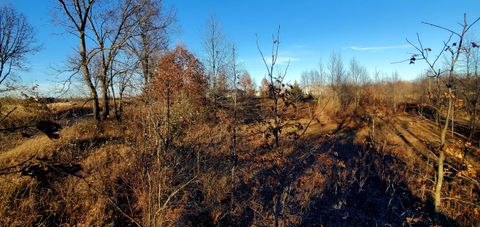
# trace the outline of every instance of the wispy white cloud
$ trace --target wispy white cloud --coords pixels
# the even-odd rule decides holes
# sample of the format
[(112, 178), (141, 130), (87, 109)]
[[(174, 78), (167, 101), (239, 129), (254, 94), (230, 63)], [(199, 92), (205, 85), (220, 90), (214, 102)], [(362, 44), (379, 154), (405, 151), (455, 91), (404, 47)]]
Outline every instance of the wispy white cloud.
[(345, 47), (341, 49), (347, 50), (364, 51), (382, 50), (397, 49), (399, 49), (411, 47), (410, 45), (393, 45), (389, 46), (375, 46), (365, 47), (355, 46)]
[(300, 58), (291, 57), (285, 56), (279, 56), (277, 59), (277, 64), (280, 65), (284, 65), (288, 64), (289, 60), (291, 62), (289, 63), (296, 62), (297, 62), (301, 60)]
[[(280, 55), (277, 58), (277, 65), (287, 65), (290, 60), (290, 63), (295, 62), (297, 62), (301, 60), (300, 58), (292, 57), (278, 54)], [(270, 57), (265, 57), (265, 61), (269, 64), (272, 62), (272, 58)], [(263, 62), (262, 58), (259, 60)]]

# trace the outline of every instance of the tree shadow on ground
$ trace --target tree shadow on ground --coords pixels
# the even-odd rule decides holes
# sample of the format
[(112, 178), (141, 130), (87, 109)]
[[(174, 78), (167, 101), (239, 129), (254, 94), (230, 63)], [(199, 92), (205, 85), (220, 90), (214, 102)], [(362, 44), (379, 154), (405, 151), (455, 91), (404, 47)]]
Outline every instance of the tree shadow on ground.
[[(365, 141), (365, 145), (355, 143), (357, 127), (350, 126), (356, 119), (344, 119), (340, 123), (338, 128), (328, 135), (311, 135), (304, 137), (300, 141), (290, 144), (292, 151), (281, 157), (279, 161), (274, 158), (256, 163), (252, 160), (244, 160), (238, 163), (238, 168), (243, 168), (249, 165), (256, 165), (259, 170), (251, 173), (241, 173), (234, 187), (225, 189), (231, 195), (219, 203), (224, 207), (230, 207), (231, 211), (225, 211), (225, 215), (216, 222), (209, 222), (222, 226), (272, 225), (275, 212), (280, 222), (287, 226), (293, 225), (304, 226), (365, 226), (388, 225), (418, 225), (423, 226), (436, 224), (435, 216), (431, 200), (423, 202), (410, 191), (401, 173), (406, 167), (406, 163), (393, 156), (376, 150)], [(301, 178), (312, 180), (309, 172), (312, 168), (318, 170), (325, 179), (324, 183), (315, 186), (316, 194), (305, 201), (304, 193), (296, 182)], [(205, 157), (211, 163), (217, 163), (217, 171), (228, 171), (228, 166), (218, 164), (226, 162), (219, 157)], [(445, 226), (455, 225), (454, 220), (440, 214), (439, 223)], [(207, 212), (193, 218), (211, 217), (211, 213)], [(275, 210), (275, 205), (280, 203), (284, 205)], [(286, 194), (288, 199), (281, 201), (282, 196)], [(310, 204), (305, 208), (299, 205), (304, 203)], [(291, 221), (291, 216), (295, 216), (297, 221)], [(254, 175), (245, 178), (241, 174)]]
[[(347, 130), (337, 137), (333, 143), (336, 160), (346, 163), (344, 168), (334, 167), (333, 173), (328, 178), (325, 189), (320, 196), (312, 199), (310, 209), (302, 217), (301, 226), (317, 226), (321, 225), (334, 226), (366, 226), (389, 225), (431, 225), (435, 224), (432, 201), (430, 200), (424, 203), (410, 192), (406, 184), (396, 171), (401, 171), (406, 164), (395, 157), (387, 154), (381, 154), (377, 151), (353, 142), (355, 131)], [(440, 214), (439, 220), (442, 225), (454, 225), (454, 220)]]

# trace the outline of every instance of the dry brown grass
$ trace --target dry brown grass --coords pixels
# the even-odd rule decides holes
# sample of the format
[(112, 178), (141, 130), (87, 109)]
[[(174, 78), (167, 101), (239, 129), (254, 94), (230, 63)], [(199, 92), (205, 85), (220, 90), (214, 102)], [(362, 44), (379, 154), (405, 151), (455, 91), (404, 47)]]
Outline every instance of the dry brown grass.
[[(22, 141), (17, 145), (0, 153), (0, 169), (21, 163), (33, 156), (32, 163), (42, 162), (39, 158), (58, 163), (79, 163), (83, 169), (78, 176), (57, 176), (50, 178), (47, 183), (15, 173), (0, 176), (0, 225), (31, 225), (35, 224), (54, 225), (133, 225), (134, 221), (144, 225), (160, 224), (174, 226), (197, 225), (255, 225), (268, 226), (273, 224), (274, 197), (279, 195), (283, 205), (281, 220), (285, 226), (328, 224), (405, 224), (434, 225), (433, 216), (428, 206), (434, 173), (433, 159), (428, 142), (438, 141), (435, 125), (416, 116), (399, 113), (377, 118), (376, 134), (371, 138), (371, 126), (367, 116), (372, 116), (371, 110), (353, 109), (340, 112), (335, 103), (321, 102), (317, 107), (317, 121), (313, 121), (307, 131), (297, 140), (284, 136), (281, 141), (283, 155), (264, 147), (265, 119), (243, 123), (239, 128), (239, 144), (235, 175), (232, 179), (231, 134), (229, 110), (219, 110), (210, 116), (187, 125), (174, 141), (169, 151), (159, 153), (160, 135), (152, 135), (156, 128), (152, 126), (157, 109), (149, 109), (140, 103), (127, 109), (124, 123), (104, 122), (98, 130), (90, 120), (83, 120), (63, 129), (59, 140), (51, 140), (42, 134)], [(445, 204), (443, 210), (448, 222), (460, 225), (475, 225), (480, 219), (478, 206), (465, 204), (459, 201), (478, 203), (477, 186), (464, 178), (478, 176), (478, 164), (473, 153), (465, 159), (459, 159), (456, 155), (461, 146), (454, 145), (446, 160), (462, 174), (448, 175), (444, 190)], [(310, 121), (311, 108), (307, 102), (285, 112), (289, 119), (282, 135), (295, 131), (294, 123), (305, 125)], [(71, 110), (75, 105), (63, 103), (50, 106), (58, 113)], [(269, 102), (259, 101), (260, 108), (251, 111), (268, 108)], [(454, 144), (460, 138), (450, 138), (450, 144)], [(170, 196), (169, 204), (162, 207)]]
[[(0, 149), (0, 153), (21, 145), (31, 137), (34, 137), (41, 134), (35, 127), (36, 122), (43, 120), (53, 120), (64, 124), (86, 114), (91, 111), (87, 107), (83, 106), (84, 102), (80, 100), (68, 102), (62, 102), (46, 104), (36, 103), (27, 100), (7, 99), (9, 100), (0, 99), (0, 119), (4, 119), (0, 123)], [(10, 131), (5, 129), (11, 129), (15, 129)]]
[[(109, 212), (108, 204), (103, 195), (96, 190), (103, 191), (105, 186), (110, 184), (111, 178), (117, 176), (122, 176), (126, 165), (125, 158), (128, 148), (124, 145), (118, 144), (116, 138), (122, 135), (121, 131), (108, 124), (104, 125), (103, 132), (98, 132), (92, 121), (87, 120), (70, 127), (61, 130), (61, 138), (57, 140), (50, 140), (46, 135), (41, 135), (31, 138), (14, 148), (0, 153), (0, 159), (1, 169), (31, 160), (26, 163), (36, 163), (41, 160), (47, 160), (51, 163), (79, 163), (83, 168), (84, 173), (88, 173), (84, 179), (72, 176), (66, 178), (62, 177), (49, 179), (46, 184), (26, 176), (20, 176), (18, 172), (1, 176), (3, 182), (0, 194), (5, 204), (4, 209), (1, 214), (3, 225), (28, 225), (32, 223), (43, 223), (47, 225), (53, 224), (52, 221), (64, 223), (77, 224), (83, 223), (89, 225), (104, 223), (108, 222)], [(112, 159), (122, 165), (112, 164)], [(18, 201), (13, 204), (6, 205), (14, 201)], [(20, 170), (18, 167), (13, 170)]]

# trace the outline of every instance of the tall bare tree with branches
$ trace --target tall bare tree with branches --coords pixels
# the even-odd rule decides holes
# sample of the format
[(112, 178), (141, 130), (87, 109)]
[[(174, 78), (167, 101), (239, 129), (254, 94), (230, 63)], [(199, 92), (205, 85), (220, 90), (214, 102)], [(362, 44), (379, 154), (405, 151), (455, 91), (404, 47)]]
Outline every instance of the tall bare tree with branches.
[(137, 0), (137, 4), (139, 4), (140, 8), (132, 18), (140, 23), (134, 28), (132, 36), (127, 42), (129, 51), (138, 59), (140, 66), (144, 82), (144, 86), (148, 83), (154, 74), (154, 70), (160, 54), (168, 50), (169, 35), (173, 30), (173, 26), (176, 21), (176, 14), (174, 9), (165, 9), (162, 0)]
[(366, 68), (360, 64), (356, 58), (352, 58), (350, 61), (348, 74), (349, 74), (352, 85), (355, 106), (358, 107), (360, 99), (361, 92), (361, 88), (364, 82), (368, 76), (368, 73)]
[(0, 7), (0, 85), (6, 81), (6, 79), (10, 77), (13, 69), (14, 70), (26, 68), (24, 63), (27, 56), (36, 52), (38, 48), (34, 46), (34, 29), (28, 22), (24, 15), (20, 14), (10, 5), (5, 5)]
[(140, 10), (142, 6), (135, 0), (124, 0), (112, 5), (108, 4), (98, 5), (97, 9), (93, 12), (92, 16), (87, 17), (95, 42), (95, 48), (93, 54), (98, 54), (101, 66), (100, 67), (100, 71), (97, 75), (100, 83), (100, 88), (103, 101), (103, 106), (102, 117), (105, 121), (109, 117), (110, 111), (110, 104), (109, 89), (111, 81), (110, 77), (108, 76), (113, 63), (120, 51), (124, 48), (127, 41), (132, 37), (133, 31), (140, 24), (144, 18), (140, 17), (141, 18), (134, 17)]
[[(290, 59), (284, 71), (278, 70), (277, 64), (279, 47), (280, 45), (280, 27), (279, 25), (276, 35), (272, 35), (272, 46), (270, 59), (266, 58), (261, 49), (257, 38), (257, 48), (260, 54), (267, 72), (266, 80), (268, 80), (269, 98), (273, 100), (272, 112), (273, 123), (268, 122), (268, 129), (266, 133), (267, 137), (273, 136), (273, 141), (272, 145), (268, 145), (277, 153), (283, 155), (284, 152), (280, 143), (281, 131), (285, 125), (282, 123), (280, 102), (283, 100), (285, 104), (286, 98), (284, 79), (287, 73), (288, 68), (290, 64)], [(281, 209), (282, 205), (281, 194), (284, 192), (277, 192), (273, 199), (274, 206), (273, 210), (274, 216), (274, 226), (279, 226), (279, 220), (282, 212)]]
[(204, 59), (204, 63), (209, 82), (209, 87), (213, 93), (211, 92), (209, 93), (215, 97), (213, 97), (214, 101), (216, 100), (215, 95), (216, 97), (215, 90), (220, 89), (219, 87), (224, 79), (225, 74), (229, 59), (229, 49), (225, 35), (222, 30), (220, 23), (217, 18), (213, 15), (211, 15), (208, 21), (203, 42), (205, 53), (206, 51), (206, 58)]
[(73, 34), (79, 38), (79, 47), (78, 51), (79, 63), (83, 79), (89, 90), (90, 94), (90, 98), (93, 102), (92, 106), (94, 119), (98, 122), (100, 119), (100, 114), (99, 110), (100, 108), (98, 95), (91, 72), (89, 64), (92, 57), (91, 52), (93, 51), (87, 48), (87, 29), (89, 17), (92, 15), (92, 10), (97, 0), (58, 0), (60, 7), (59, 11), (69, 19), (65, 21), (59, 18), (58, 19), (64, 25), (68, 32)]
[[(417, 54), (413, 54), (410, 59), (410, 64), (414, 64), (418, 60), (422, 60), (428, 65), (430, 72), (430, 77), (434, 78), (437, 82), (439, 91), (440, 82), (444, 83), (447, 91), (444, 96), (447, 101), (446, 117), (440, 130), (440, 147), (438, 148), (437, 167), (437, 175), (435, 184), (434, 199), (434, 206), (436, 214), (441, 212), (441, 194), (443, 182), (444, 172), (445, 151), (448, 149), (446, 142), (446, 136), (450, 120), (453, 115), (453, 105), (455, 98), (456, 89), (454, 87), (454, 81), (456, 76), (455, 72), (457, 63), (461, 54), (465, 51), (465, 47), (470, 44), (465, 43), (466, 34), (480, 19), (480, 17), (469, 24), (467, 19), (467, 15), (464, 13), (463, 23), (460, 24), (461, 28), (458, 32), (449, 28), (427, 22), (421, 22), (424, 24), (446, 31), (450, 34), (446, 42), (444, 41), (442, 49), (435, 56), (431, 56), (432, 48), (424, 47), (419, 35), (417, 33), (417, 39), (418, 43), (415, 44), (407, 39), (407, 42), (413, 46), (417, 50)], [(446, 69), (442, 70), (436, 67), (437, 62), (442, 56), (446, 56), (448, 60), (448, 64)], [(441, 117), (442, 112), (441, 106), (437, 111)]]
[(341, 54), (337, 54), (336, 52), (332, 52), (329, 61), (327, 65), (328, 73), (328, 82), (333, 93), (333, 98), (337, 101), (342, 102), (344, 101), (342, 97), (342, 90), (344, 85), (346, 81), (346, 72), (342, 58)]
[(280, 118), (280, 106), (281, 95), (284, 89), (285, 85), (283, 82), (290, 64), (290, 59), (283, 72), (281, 71), (276, 74), (274, 70), (278, 69), (277, 68), (278, 50), (279, 50), (280, 40), (279, 36), (280, 34), (280, 28), (279, 26), (276, 36), (272, 34), (272, 51), (271, 55), (270, 62), (268, 62), (260, 48), (257, 37), (257, 48), (262, 58), (264, 64), (267, 70), (267, 79), (269, 83), (269, 95), (273, 102), (273, 118), (274, 122), (271, 130), (274, 138), (274, 145), (275, 149), (278, 153), (282, 154), (283, 152), (280, 147), (280, 133), (282, 125)]

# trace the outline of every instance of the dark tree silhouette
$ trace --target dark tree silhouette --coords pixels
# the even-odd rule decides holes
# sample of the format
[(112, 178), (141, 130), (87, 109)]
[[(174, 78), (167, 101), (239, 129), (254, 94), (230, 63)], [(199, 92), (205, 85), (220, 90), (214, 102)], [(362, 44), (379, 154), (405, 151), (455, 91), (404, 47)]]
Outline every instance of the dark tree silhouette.
[(0, 86), (8, 78), (11, 76), (12, 70), (21, 69), (25, 67), (24, 63), (27, 56), (36, 52), (39, 48), (34, 47), (34, 29), (28, 22), (24, 15), (19, 13), (9, 5), (0, 6)]

